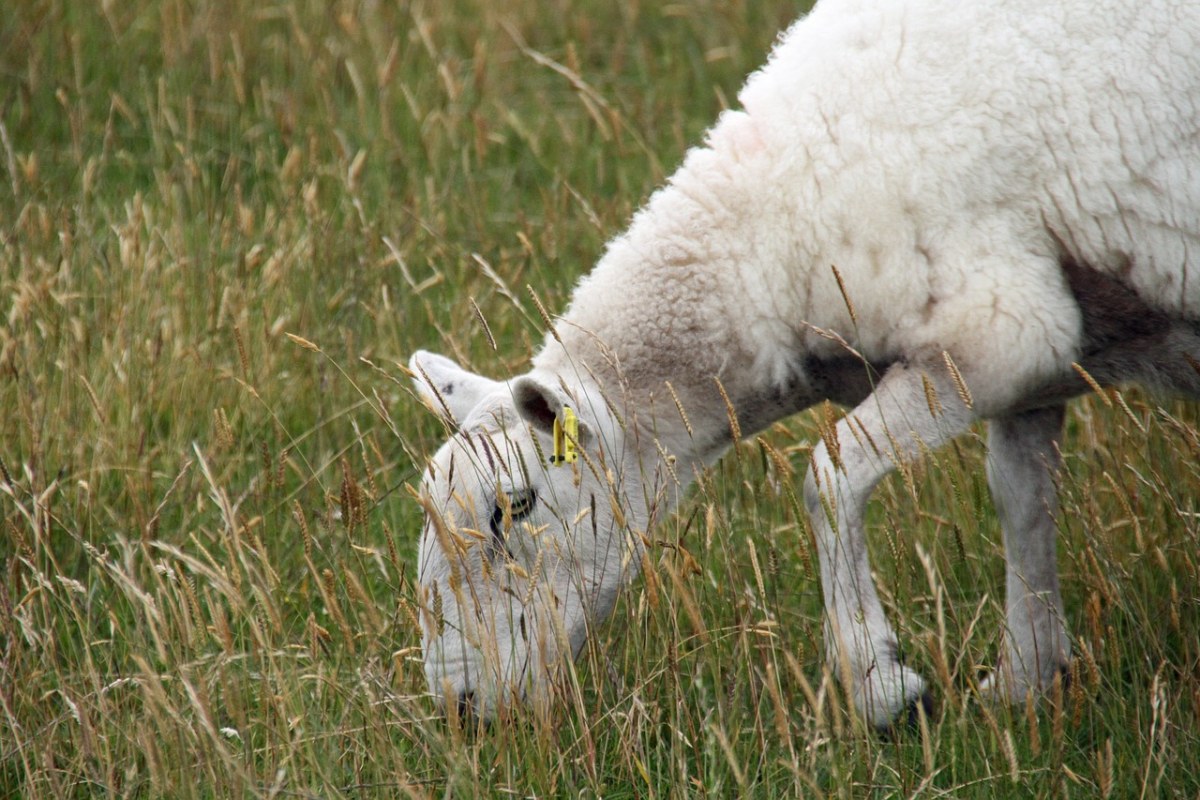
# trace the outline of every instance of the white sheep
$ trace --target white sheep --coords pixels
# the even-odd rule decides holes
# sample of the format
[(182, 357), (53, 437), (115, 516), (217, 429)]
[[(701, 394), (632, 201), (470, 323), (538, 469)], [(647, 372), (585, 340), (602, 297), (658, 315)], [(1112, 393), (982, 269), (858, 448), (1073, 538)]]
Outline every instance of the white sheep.
[[(1200, 397), (1200, 276), (1189, 271), (1200, 250), (1200, 5), (1190, 0), (825, 0), (790, 28), (739, 96), (743, 110), (728, 110), (582, 281), (528, 374), (500, 383), (475, 375), (440, 357), (419, 351), (409, 364), (425, 400), (454, 419), (459, 430), (432, 459), (422, 488), (427, 519), (420, 551), (426, 673), (433, 693), (488, 716), (510, 701), (541, 701), (567, 654), (578, 654), (588, 626), (609, 613), (620, 585), (640, 569), (644, 533), (733, 441), (826, 398), (853, 408), (814, 450), (803, 491), (818, 547), (825, 610), (827, 659), (866, 720), (882, 730), (928, 706), (925, 680), (903, 664), (870, 574), (863, 520), (871, 490), (889, 470), (989, 419), (987, 475), (1004, 533), (1007, 562), (1007, 615), (1001, 654), (984, 690), (1014, 703), (1048, 688), (1071, 654), (1056, 570), (1056, 468), (1065, 401), (1094, 385), (1133, 382)], [(578, 462), (550, 465), (555, 427), (576, 413)]]

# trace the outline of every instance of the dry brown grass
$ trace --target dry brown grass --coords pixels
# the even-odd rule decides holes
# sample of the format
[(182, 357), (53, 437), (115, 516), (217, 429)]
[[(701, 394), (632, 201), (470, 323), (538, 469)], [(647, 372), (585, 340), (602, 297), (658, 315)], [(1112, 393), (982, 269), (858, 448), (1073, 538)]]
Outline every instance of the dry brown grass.
[(912, 736), (884, 744), (858, 730), (820, 659), (820, 591), (794, 483), (825, 422), (820, 414), (782, 423), (703, 477), (692, 499), (656, 533), (647, 578), (627, 594), (567, 682), (558, 710), (474, 735), (446, 725), (424, 693), (412, 575), (419, 510), (402, 489), (443, 433), (412, 399), (396, 365), (418, 346), (436, 347), (497, 375), (522, 365), (544, 327), (526, 284), (550, 311), (561, 307), (571, 283), (732, 94), (795, 9), (790, 3), (721, 4), (243, 2), (207, 0), (120, 4), (22, 0), (0, 17), (0, 438), (0, 797), (199, 797), (564, 795), (1035, 796), (1196, 797), (1200, 784), (1200, 580), (1197, 567), (1200, 426), (1194, 409), (1132, 394), (1078, 403), (1067, 438), (1061, 556), (1077, 660), (1070, 688), (1041, 708), (989, 710), (972, 699), (976, 667), (994, 657), (1002, 581), (999, 538), (980, 471), (981, 444), (965, 440), (883, 485), (872, 515), (880, 584), (912, 659), (937, 683), (942, 712)]

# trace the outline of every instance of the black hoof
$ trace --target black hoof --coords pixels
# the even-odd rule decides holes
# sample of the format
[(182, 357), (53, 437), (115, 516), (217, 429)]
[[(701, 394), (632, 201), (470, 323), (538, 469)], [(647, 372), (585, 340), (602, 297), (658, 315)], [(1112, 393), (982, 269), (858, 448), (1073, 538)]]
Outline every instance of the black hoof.
[(460, 693), (457, 700), (457, 711), (459, 719), (464, 721), (474, 717), (475, 712), (474, 691), (467, 690)]
[[(1069, 694), (1071, 688), (1072, 676), (1072, 672), (1069, 664), (1061, 664), (1057, 670), (1061, 687), (1062, 697), (1065, 699)], [(1053, 682), (1050, 687), (1047, 687), (1047, 691), (1053, 692)]]
[[(1062, 696), (1066, 697), (1070, 691), (1072, 683), (1072, 668), (1070, 663), (1064, 663), (1059, 665), (1056, 671), (1059, 677), (1059, 682), (1061, 686)], [(982, 685), (987, 679), (998, 677), (1001, 668), (999, 664), (993, 668), (982, 667), (976, 673), (976, 687)], [(1053, 682), (1040, 688), (1039, 696), (1053, 699)]]
[(877, 734), (882, 741), (889, 742), (894, 741), (906, 733), (919, 730), (921, 713), (929, 720), (934, 716), (936, 709), (935, 703), (931, 692), (927, 690), (918, 697), (913, 699), (891, 724), (876, 727)]
[(458, 728), (466, 733), (485, 733), (491, 729), (492, 720), (482, 715), (477, 707), (474, 690), (467, 690), (459, 694), (456, 705), (456, 715), (452, 718), (447, 714), (448, 721), (452, 720), (457, 724)]

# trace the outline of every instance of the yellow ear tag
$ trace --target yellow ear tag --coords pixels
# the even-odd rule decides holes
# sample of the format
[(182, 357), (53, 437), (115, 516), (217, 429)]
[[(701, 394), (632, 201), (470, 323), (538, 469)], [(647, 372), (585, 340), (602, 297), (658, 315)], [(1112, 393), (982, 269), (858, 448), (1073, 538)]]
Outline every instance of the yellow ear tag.
[(576, 462), (578, 457), (577, 449), (578, 435), (578, 418), (569, 406), (563, 405), (561, 417), (555, 417), (553, 428), (553, 454), (550, 460), (551, 464), (556, 465)]

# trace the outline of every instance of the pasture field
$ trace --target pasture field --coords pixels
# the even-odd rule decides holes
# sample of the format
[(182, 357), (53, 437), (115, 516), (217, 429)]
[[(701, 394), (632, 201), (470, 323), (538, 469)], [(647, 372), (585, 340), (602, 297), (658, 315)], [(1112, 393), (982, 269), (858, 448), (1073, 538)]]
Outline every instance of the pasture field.
[(1194, 407), (1133, 392), (1090, 396), (1073, 404), (1066, 439), (1060, 560), (1076, 659), (1069, 688), (1033, 707), (982, 706), (974, 694), (979, 668), (995, 658), (1003, 598), (1003, 553), (982, 470), (982, 429), (882, 484), (872, 508), (872, 544), (884, 602), (899, 625), (907, 657), (933, 680), (940, 713), (888, 742), (860, 729), (821, 660), (821, 605), (812, 545), (795, 496), (810, 448), (835, 409), (815, 409), (740, 444), (653, 536), (650, 574), (633, 584), (569, 676), (556, 711), (501, 721), (483, 734), (448, 726), (424, 691), (413, 581), (420, 511), (408, 492), (445, 429), (414, 400), (401, 366), (418, 346), (441, 351), (493, 376), (520, 371), (545, 330), (529, 287), (549, 310), (562, 309), (575, 280), (700, 136), (800, 6), (780, 0), (654, 3), (583, 0), (127, 0), (10, 0), (0, 18), (0, 798), (452, 797), (1200, 797), (1200, 419)]

